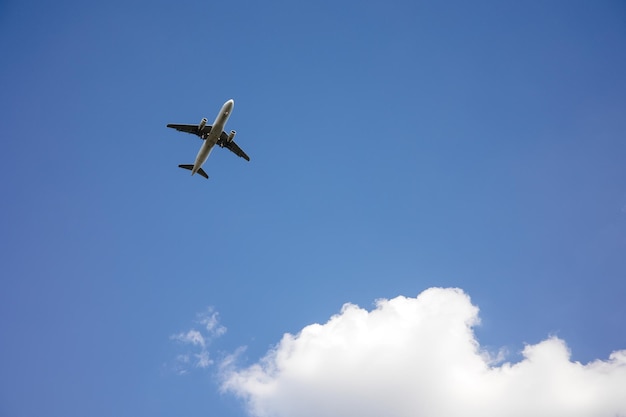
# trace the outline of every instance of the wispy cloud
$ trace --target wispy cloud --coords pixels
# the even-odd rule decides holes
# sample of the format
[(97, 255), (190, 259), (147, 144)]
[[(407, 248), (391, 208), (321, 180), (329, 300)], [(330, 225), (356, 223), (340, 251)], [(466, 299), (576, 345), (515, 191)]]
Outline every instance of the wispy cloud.
[(199, 353), (193, 354), (196, 359), (196, 366), (200, 368), (206, 368), (214, 363), (213, 362), (209, 357), (209, 353), (205, 350), (203, 350)]
[(211, 337), (216, 338), (221, 336), (227, 331), (226, 327), (222, 326), (219, 322), (219, 313), (215, 311), (211, 306), (204, 312), (198, 313), (197, 318), (197, 322), (202, 325)]
[(212, 307), (208, 307), (204, 312), (198, 313), (196, 323), (202, 326), (199, 329), (193, 328), (185, 332), (181, 332), (170, 336), (170, 340), (174, 340), (189, 349), (186, 353), (177, 355), (173, 368), (176, 373), (182, 375), (188, 373), (192, 367), (205, 369), (214, 363), (209, 354), (208, 348), (213, 340), (223, 335), (227, 329), (219, 323), (219, 314)]
[(333, 416), (388, 417), (455, 416), (508, 417), (605, 417), (626, 416), (626, 350), (612, 353), (606, 361), (597, 360), (587, 364), (572, 361), (566, 342), (554, 336), (523, 349), (522, 359), (516, 363), (503, 362), (505, 350), (495, 355), (483, 351), (472, 330), (479, 322), (478, 309), (461, 289), (430, 288), (415, 298), (399, 297), (389, 300), (379, 300), (373, 312), (348, 303), (324, 324), (313, 324), (303, 328), (298, 335), (285, 334), (279, 344), (257, 363), (246, 367), (237, 366), (237, 352), (220, 364), (223, 391), (232, 393), (245, 401), (250, 415), (258, 417), (308, 417)]
[(174, 335), (170, 336), (170, 339), (178, 341), (184, 344), (198, 345), (205, 348), (205, 339), (199, 331), (192, 329), (185, 333), (181, 333)]

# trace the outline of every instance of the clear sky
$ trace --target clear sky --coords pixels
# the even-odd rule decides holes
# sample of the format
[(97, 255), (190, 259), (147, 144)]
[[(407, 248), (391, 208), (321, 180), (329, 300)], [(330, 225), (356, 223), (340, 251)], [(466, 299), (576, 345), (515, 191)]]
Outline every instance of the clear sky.
[[(418, 409), (408, 403), (435, 388), (407, 375), (438, 375), (446, 387), (460, 372), (482, 389), (464, 415), (508, 415), (490, 399), (491, 382), (479, 382), (475, 368), (510, 376), (519, 404), (534, 403), (526, 388), (546, 379), (531, 372), (526, 386), (514, 374), (533, 362), (543, 351), (550, 362), (591, 374), (598, 367), (613, 378), (584, 391), (625, 393), (626, 338), (626, 4), (622, 1), (479, 2), (365, 1), (76, 1), (0, 0), (0, 336), (0, 415), (10, 417), (51, 416), (364, 416), (344, 390), (357, 393), (378, 416), (457, 415), (434, 395), (431, 409)], [(193, 162), (201, 140), (166, 128), (167, 123), (198, 123), (203, 116), (212, 121), (222, 104), (232, 97), (236, 104), (226, 128), (237, 130), (237, 143), (252, 157), (250, 162), (217, 148), (204, 165), (209, 181), (176, 167)], [(626, 413), (626, 404), (590, 395), (586, 417)], [(368, 394), (399, 382), (408, 389), (382, 398)], [(557, 415), (564, 409), (537, 405), (528, 415)], [(579, 387), (562, 386), (564, 398), (577, 398)], [(328, 399), (328, 380), (341, 398)]]

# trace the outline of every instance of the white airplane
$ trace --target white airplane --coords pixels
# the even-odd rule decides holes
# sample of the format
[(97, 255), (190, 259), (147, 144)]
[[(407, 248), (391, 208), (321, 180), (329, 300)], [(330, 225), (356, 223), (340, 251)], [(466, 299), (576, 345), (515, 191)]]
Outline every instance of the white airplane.
[(222, 107), (213, 124), (214, 125), (207, 125), (207, 119), (204, 117), (198, 125), (178, 124), (168, 124), (167, 128), (173, 128), (179, 131), (194, 134), (205, 140), (198, 153), (194, 164), (182, 164), (178, 166), (191, 171), (192, 175), (198, 173), (202, 176), (208, 179), (208, 176), (202, 167), (211, 152), (212, 148), (217, 144), (221, 147), (225, 147), (237, 155), (249, 161), (249, 157), (233, 140), (236, 133), (234, 129), (228, 135), (224, 130), (225, 125), (234, 107), (234, 100), (229, 99)]

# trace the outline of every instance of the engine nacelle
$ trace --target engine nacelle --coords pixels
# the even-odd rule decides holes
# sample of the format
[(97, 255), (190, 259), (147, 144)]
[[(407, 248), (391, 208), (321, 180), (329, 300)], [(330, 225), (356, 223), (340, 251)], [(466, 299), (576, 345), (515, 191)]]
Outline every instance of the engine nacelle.
[(198, 126), (198, 130), (201, 131), (202, 131), (206, 124), (207, 123), (207, 119), (205, 118), (203, 118), (200, 122)]
[(236, 134), (236, 131), (235, 130), (231, 130), (231, 131), (227, 139), (227, 142), (231, 143), (234, 138)]

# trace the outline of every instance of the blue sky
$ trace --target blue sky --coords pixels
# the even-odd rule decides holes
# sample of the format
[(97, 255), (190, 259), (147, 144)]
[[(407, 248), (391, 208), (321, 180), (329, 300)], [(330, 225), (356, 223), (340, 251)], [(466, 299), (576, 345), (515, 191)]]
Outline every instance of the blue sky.
[[(373, 311), (376, 300), (415, 296), (432, 287), (459, 287), (480, 310), (480, 324), (472, 328), (481, 347), (491, 352), (506, 351), (511, 364), (523, 359), (523, 348), (558, 336), (571, 350), (571, 360), (586, 364), (626, 348), (626, 164), (626, 54), (626, 6), (620, 1), (486, 2), (244, 2), (43, 2), (37, 0), (0, 2), (0, 126), (2, 130), (0, 250), (0, 416), (248, 415), (254, 412), (236, 392), (225, 389), (221, 365), (237, 351), (239, 372), (258, 362), (287, 332), (296, 335), (309, 324), (325, 323), (348, 302)], [(223, 150), (215, 150), (205, 165), (210, 181), (176, 168), (178, 164), (194, 162), (199, 139), (164, 128), (167, 123), (198, 123), (203, 116), (212, 121), (221, 105), (232, 97), (236, 106), (226, 128), (237, 130), (237, 143), (252, 157), (249, 163)], [(202, 329), (211, 366), (186, 365), (179, 360), (201, 348), (175, 338)], [(200, 322), (211, 312), (226, 331), (217, 335)]]

